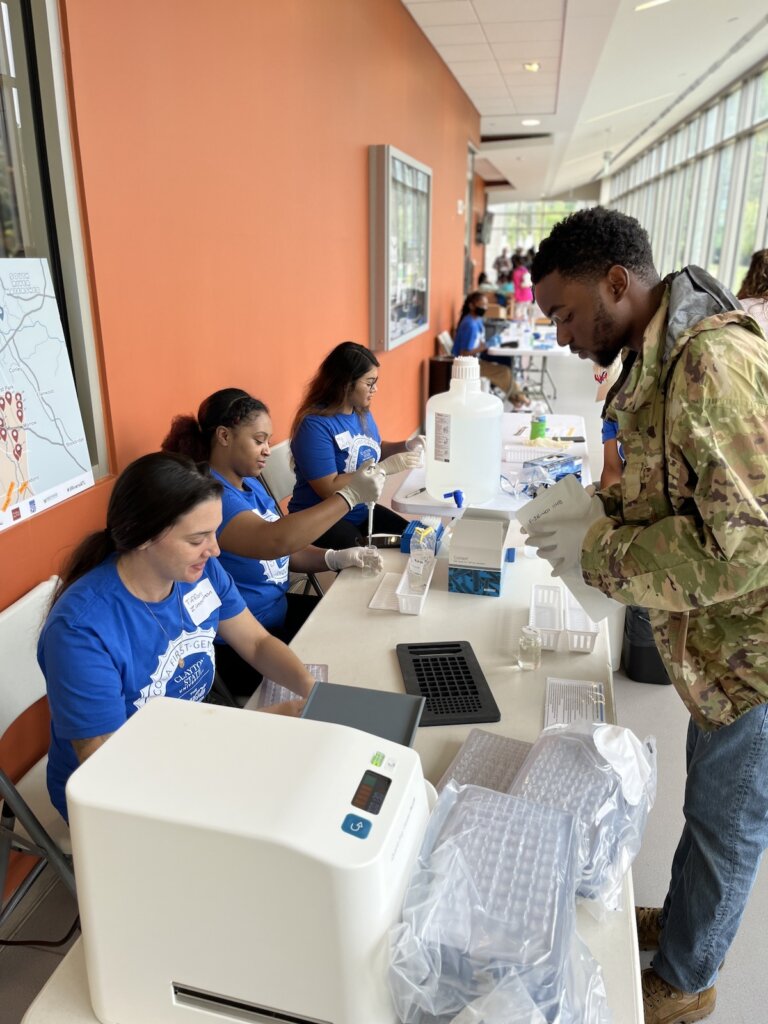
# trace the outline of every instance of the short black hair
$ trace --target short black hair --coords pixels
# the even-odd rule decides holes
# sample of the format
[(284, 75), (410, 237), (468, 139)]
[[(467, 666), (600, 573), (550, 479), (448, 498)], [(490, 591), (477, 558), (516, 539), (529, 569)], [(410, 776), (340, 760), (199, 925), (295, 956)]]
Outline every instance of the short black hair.
[(612, 266), (619, 265), (632, 272), (643, 281), (650, 284), (658, 281), (658, 274), (654, 265), (650, 240), (646, 231), (636, 219), (618, 211), (596, 206), (570, 215), (556, 225), (548, 237), (542, 241), (531, 266), (531, 274), (534, 285), (556, 270), (565, 278), (593, 280), (604, 277)]

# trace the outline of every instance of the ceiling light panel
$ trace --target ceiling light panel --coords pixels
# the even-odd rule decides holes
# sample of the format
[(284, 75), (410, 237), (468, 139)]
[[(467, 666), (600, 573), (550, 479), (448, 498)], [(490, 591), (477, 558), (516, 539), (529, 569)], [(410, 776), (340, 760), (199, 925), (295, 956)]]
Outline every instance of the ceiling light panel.
[(496, 43), (514, 42), (535, 43), (549, 41), (560, 42), (562, 35), (562, 22), (556, 20), (539, 22), (500, 23), (489, 26), (488, 35)]
[(489, 31), (491, 47), (495, 56), (500, 60), (516, 60), (520, 62), (535, 59), (543, 62), (546, 59), (559, 59), (561, 46), (559, 41), (554, 40), (533, 44), (523, 42), (497, 43)]
[(480, 20), (485, 23), (504, 22), (502, 23), (534, 21), (539, 22), (549, 20), (562, 20), (564, 13), (564, 0), (531, 0), (531, 2), (512, 3), (511, 0), (474, 0), (474, 7)]
[(494, 56), (488, 43), (472, 43), (465, 45), (441, 45), (437, 47), (438, 52), (446, 63), (452, 63), (462, 61), (470, 61), (483, 60), (487, 61), (489, 67), (493, 67)]
[(486, 37), (481, 24), (454, 25), (436, 25), (429, 29), (428, 36), (433, 45), (438, 49), (443, 46), (456, 45), (463, 46), (467, 44), (486, 43)]
[(471, 2), (467, 0), (437, 0), (437, 2), (415, 2), (407, 4), (408, 10), (421, 27), (475, 24), (479, 21)]

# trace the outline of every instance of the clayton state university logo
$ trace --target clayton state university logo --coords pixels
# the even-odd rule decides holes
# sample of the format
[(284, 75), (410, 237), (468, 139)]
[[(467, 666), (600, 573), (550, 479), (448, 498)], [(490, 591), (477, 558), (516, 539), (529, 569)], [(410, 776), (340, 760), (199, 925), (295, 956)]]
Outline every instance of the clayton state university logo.
[[(139, 696), (133, 703), (137, 709), (141, 708), (151, 699), (167, 695), (197, 700), (202, 700), (208, 688), (204, 685), (196, 686), (205, 675), (210, 679), (215, 668), (214, 638), (216, 633), (213, 627), (192, 632), (182, 631), (178, 637), (170, 641), (165, 652), (158, 657), (157, 667), (151, 676), (151, 682), (140, 690)], [(206, 670), (206, 657), (210, 662), (210, 675)]]

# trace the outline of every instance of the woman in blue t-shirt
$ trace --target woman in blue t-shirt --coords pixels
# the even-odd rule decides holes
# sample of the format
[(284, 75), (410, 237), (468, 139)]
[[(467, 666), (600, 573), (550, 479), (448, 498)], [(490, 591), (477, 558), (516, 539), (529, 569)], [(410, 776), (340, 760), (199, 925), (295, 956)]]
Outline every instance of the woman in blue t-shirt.
[[(362, 548), (335, 550), (313, 546), (310, 542), (360, 502), (375, 501), (381, 492), (385, 475), (372, 464), (361, 466), (325, 500), (303, 512), (281, 517), (273, 499), (258, 479), (270, 455), (272, 425), (267, 406), (241, 389), (229, 388), (215, 392), (201, 403), (197, 416), (177, 416), (162, 444), (163, 450), (178, 452), (198, 462), (206, 462), (222, 487), (223, 515), (217, 536), (220, 549), (219, 562), (231, 574), (250, 611), (265, 628), (288, 644), (319, 600), (314, 596), (288, 593), (289, 571), (316, 573), (362, 565)], [(222, 644), (218, 654), (218, 669), (230, 689), (237, 694), (252, 693), (261, 679), (233, 650)]]
[[(38, 642), (38, 660), (46, 680), (51, 716), (48, 787), (52, 802), (66, 819), (65, 785), (71, 773), (143, 705), (158, 695), (202, 702), (211, 688), (215, 670), (214, 637), (221, 636), (246, 662), (305, 699), (314, 682), (306, 668), (284, 644), (269, 634), (250, 613), (231, 578), (217, 562), (216, 531), (221, 521), (221, 484), (185, 457), (155, 452), (133, 462), (116, 480), (109, 503), (106, 528), (87, 537), (76, 549), (64, 571)], [(285, 714), (299, 714), (302, 699), (266, 709)]]
[[(361, 345), (348, 341), (337, 345), (326, 357), (308, 385), (291, 427), (291, 448), (296, 468), (296, 484), (289, 505), (290, 513), (314, 507), (348, 481), (353, 473), (366, 459), (374, 458), (387, 475), (420, 465), (423, 439), (419, 437), (407, 442), (383, 442), (370, 410), (373, 393), (377, 390), (379, 362), (373, 353)], [(316, 543), (340, 548), (363, 543), (367, 531), (367, 507), (359, 503), (340, 521), (317, 536)], [(376, 533), (401, 534), (408, 523), (391, 510), (377, 504), (374, 511), (373, 528)]]

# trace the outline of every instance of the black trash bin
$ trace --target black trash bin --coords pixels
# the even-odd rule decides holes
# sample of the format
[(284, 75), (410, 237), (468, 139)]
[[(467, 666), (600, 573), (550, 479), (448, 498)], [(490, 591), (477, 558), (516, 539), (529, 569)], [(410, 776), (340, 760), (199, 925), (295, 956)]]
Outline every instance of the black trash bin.
[(634, 681), (656, 684), (670, 684), (671, 682), (654, 640), (648, 611), (642, 607), (630, 606), (626, 610), (622, 655), (624, 671), (628, 677)]

